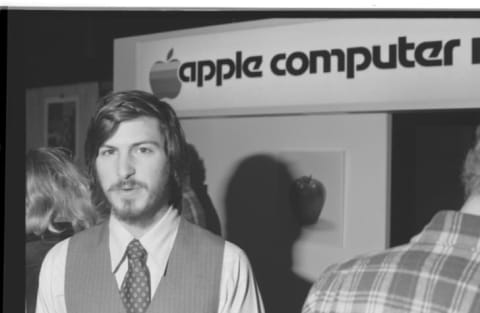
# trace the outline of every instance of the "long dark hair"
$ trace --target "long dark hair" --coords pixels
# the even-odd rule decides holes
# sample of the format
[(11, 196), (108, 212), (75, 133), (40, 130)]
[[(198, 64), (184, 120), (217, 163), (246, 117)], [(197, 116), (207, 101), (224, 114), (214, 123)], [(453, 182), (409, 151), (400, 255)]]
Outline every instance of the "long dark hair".
[(102, 214), (108, 214), (110, 211), (110, 206), (104, 195), (98, 180), (95, 165), (95, 161), (98, 155), (98, 151), (102, 144), (112, 136), (117, 130), (120, 123), (140, 117), (151, 117), (156, 118), (159, 122), (160, 131), (165, 138), (165, 145), (164, 149), (169, 161), (170, 170), (169, 187), (170, 193), (169, 200), (169, 204), (179, 207), (182, 195), (182, 187), (185, 176), (187, 159), (186, 144), (184, 134), (176, 114), (172, 108), (168, 103), (161, 101), (155, 96), (147, 92), (135, 90), (112, 93), (102, 98), (98, 101), (98, 109), (91, 121), (87, 132), (87, 136), (85, 144), (85, 158), (88, 170), (92, 179), (92, 195), (93, 203)]

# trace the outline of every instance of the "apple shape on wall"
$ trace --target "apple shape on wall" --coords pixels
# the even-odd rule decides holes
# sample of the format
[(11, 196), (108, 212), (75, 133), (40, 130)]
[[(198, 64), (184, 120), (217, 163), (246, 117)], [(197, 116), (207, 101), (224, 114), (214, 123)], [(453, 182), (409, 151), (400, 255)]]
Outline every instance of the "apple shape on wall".
[(172, 99), (178, 96), (180, 92), (181, 88), (181, 83), (178, 77), (178, 69), (180, 65), (180, 61), (176, 59), (172, 59), (173, 53), (173, 48), (167, 53), (167, 62), (159, 61), (155, 62), (152, 67), (150, 71), (150, 85), (153, 93), (160, 99), (164, 98), (168, 98)]
[(275, 155), (282, 163), (287, 164), (293, 181), (279, 181), (279, 190), (290, 192), (291, 207), (302, 228), (302, 242), (308, 242), (318, 245), (327, 245), (342, 248), (344, 240), (344, 198), (345, 152), (341, 150), (292, 150), (277, 151)]
[(294, 180), (290, 188), (290, 198), (294, 212), (298, 219), (301, 225), (312, 225), (317, 223), (325, 203), (326, 193), (325, 187), (322, 182), (310, 176), (302, 176)]

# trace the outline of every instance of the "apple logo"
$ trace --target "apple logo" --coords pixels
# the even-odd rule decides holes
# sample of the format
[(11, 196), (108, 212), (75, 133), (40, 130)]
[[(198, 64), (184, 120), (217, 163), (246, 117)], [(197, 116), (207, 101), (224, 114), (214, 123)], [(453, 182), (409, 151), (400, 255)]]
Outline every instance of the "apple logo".
[(168, 98), (172, 99), (178, 96), (180, 92), (181, 87), (181, 83), (179, 79), (177, 74), (180, 64), (179, 60), (175, 59), (171, 59), (173, 55), (173, 47), (168, 53), (167, 58), (167, 62), (159, 61), (155, 62), (151, 68), (149, 77), (150, 79), (150, 85), (153, 93), (160, 99), (164, 98)]
[(303, 176), (294, 180), (290, 188), (290, 200), (293, 206), (295, 215), (296, 215), (301, 225), (313, 225), (318, 221), (324, 205), (326, 197), (326, 193), (325, 186), (319, 181), (314, 178), (311, 176)]

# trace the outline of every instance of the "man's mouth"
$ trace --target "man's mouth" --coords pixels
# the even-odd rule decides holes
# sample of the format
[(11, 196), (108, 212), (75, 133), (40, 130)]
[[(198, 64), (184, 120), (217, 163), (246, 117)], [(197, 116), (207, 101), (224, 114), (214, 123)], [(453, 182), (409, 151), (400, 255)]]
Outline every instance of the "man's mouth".
[(117, 188), (115, 191), (117, 195), (118, 196), (122, 198), (133, 198), (138, 196), (141, 190), (141, 188), (137, 186), (132, 186), (134, 187), (127, 187)]
[(140, 188), (141, 187), (137, 186), (133, 185), (135, 186), (123, 186), (117, 189), (120, 191), (122, 191), (126, 192), (139, 190)]
[(123, 191), (128, 191), (136, 189), (138, 189), (138, 187), (136, 186), (123, 186), (120, 188), (119, 189)]
[(123, 181), (125, 182), (118, 183), (112, 186), (109, 190), (111, 192), (117, 193), (122, 195), (131, 196), (135, 195), (136, 193), (142, 191), (140, 190), (146, 187), (142, 185), (143, 184), (133, 181)]

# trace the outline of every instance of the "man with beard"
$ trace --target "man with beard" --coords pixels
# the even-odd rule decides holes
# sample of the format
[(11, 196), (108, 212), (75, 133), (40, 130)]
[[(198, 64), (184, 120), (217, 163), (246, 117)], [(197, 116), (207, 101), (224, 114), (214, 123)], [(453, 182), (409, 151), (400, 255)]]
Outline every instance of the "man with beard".
[(228, 313), (255, 313), (264, 311), (260, 294), (247, 258), (240, 248), (183, 219), (176, 209), (182, 199), (182, 186), (186, 171), (186, 145), (182, 129), (172, 108), (149, 93), (138, 91), (125, 91), (106, 96), (100, 101), (98, 109), (90, 124), (85, 145), (85, 157), (93, 182), (92, 190), (94, 203), (106, 218), (105, 222), (58, 244), (47, 255), (41, 269), (37, 308), (37, 313), (53, 312), (58, 313), (127, 312)]

